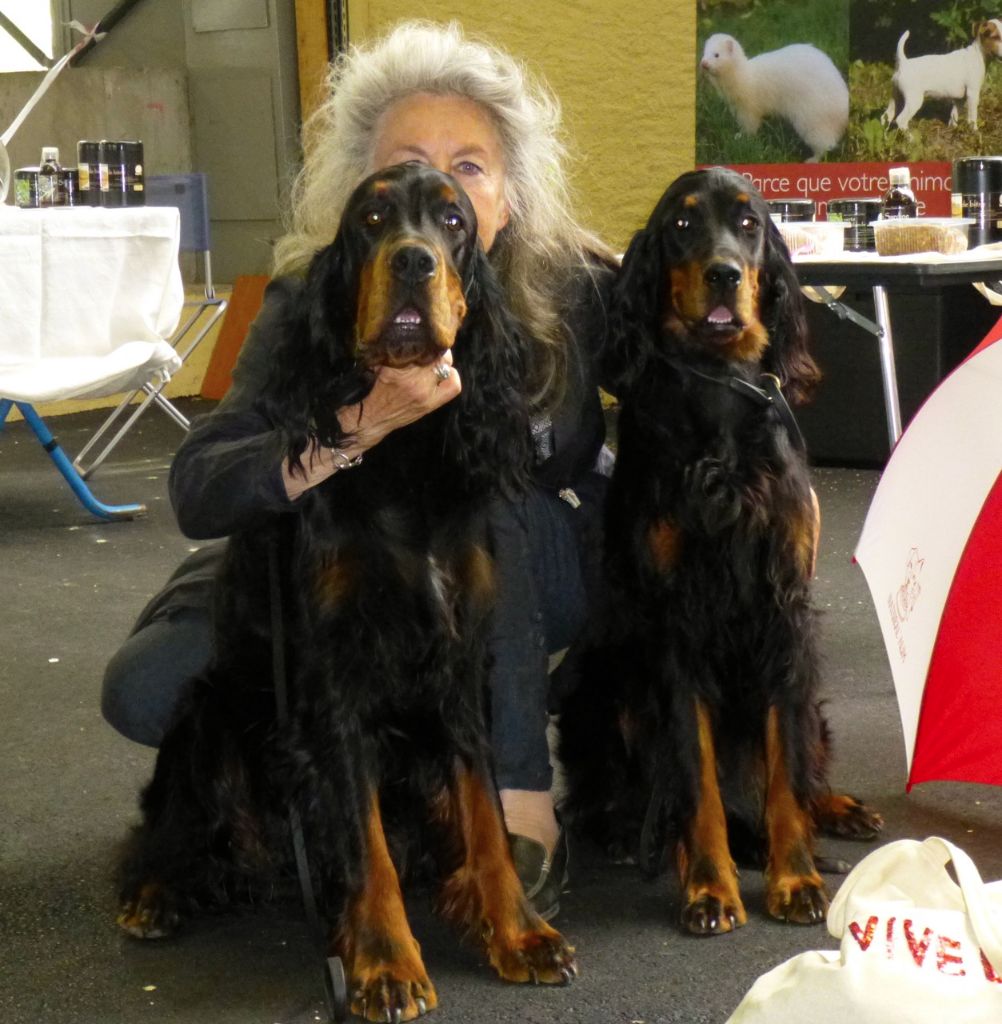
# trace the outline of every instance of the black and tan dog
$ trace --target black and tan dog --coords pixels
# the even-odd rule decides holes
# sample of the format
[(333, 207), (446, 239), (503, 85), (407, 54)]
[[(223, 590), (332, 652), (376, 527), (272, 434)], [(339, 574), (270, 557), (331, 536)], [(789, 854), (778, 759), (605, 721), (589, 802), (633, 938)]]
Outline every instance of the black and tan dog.
[(822, 921), (828, 902), (812, 851), (816, 823), (841, 835), (872, 836), (880, 826), (880, 817), (852, 798), (830, 794), (826, 781), (828, 732), (819, 708), (815, 618), (809, 598), (817, 523), (802, 441), (778, 384), (793, 403), (806, 398), (819, 375), (807, 349), (803, 302), (785, 247), (763, 201), (738, 173), (713, 168), (684, 175), (670, 187), (626, 253), (611, 309), (612, 348), (623, 371), (617, 461), (609, 499), (606, 538), (611, 597), (601, 641), (583, 660), (586, 678), (562, 711), (562, 757), (569, 775), (568, 819), (612, 847), (640, 841), (642, 855), (655, 863), (674, 846), (683, 892), (682, 924), (697, 935), (729, 931), (747, 921), (731, 850), (765, 862), (768, 913), (797, 924)]
[[(483, 707), (487, 660), (485, 624), (493, 603), (493, 566), (484, 530), (488, 501), (525, 483), (532, 444), (524, 396), (525, 344), (506, 310), (481, 245), (472, 204), (452, 179), (426, 167), (406, 165), (379, 172), (360, 185), (347, 204), (336, 240), (316, 257), (284, 327), (276, 333), (261, 408), (274, 427), (284, 430), (292, 459), (304, 459), (315, 438), (334, 446), (343, 435), (334, 411), (365, 398), (378, 366), (432, 365), (451, 347), (463, 392), (435, 412), (393, 433), (365, 454), (364, 462), (313, 488), (269, 530), (246, 530), (230, 540), (217, 615), (217, 657), (161, 747), (153, 780), (142, 795), (143, 819), (124, 860), (119, 924), (138, 938), (166, 935), (188, 914), (273, 883), (289, 870), (291, 855), (287, 810), (297, 809), (310, 857), (321, 916), (330, 927), (330, 952), (344, 959), (353, 1011), (372, 1020), (411, 1020), (436, 1006), (437, 998), (406, 917), (395, 853), (434, 860), (441, 877), (441, 912), (478, 941), (501, 978), (561, 983), (576, 973), (571, 949), (526, 901), (513, 866), (492, 777)], [(289, 720), (276, 718), (267, 566), (270, 545), (278, 551), (289, 696)]]

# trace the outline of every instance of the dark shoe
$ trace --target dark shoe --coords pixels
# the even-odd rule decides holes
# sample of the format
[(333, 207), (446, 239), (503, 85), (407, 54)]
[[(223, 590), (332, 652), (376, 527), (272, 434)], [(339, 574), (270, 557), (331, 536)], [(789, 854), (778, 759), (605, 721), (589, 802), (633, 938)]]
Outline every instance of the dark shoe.
[(516, 871), (526, 895), (542, 919), (546, 921), (552, 920), (559, 911), (559, 899), (569, 880), (567, 868), (568, 860), (568, 847), (566, 835), (561, 831), (552, 858), (548, 858), (542, 843), (521, 835), (511, 834), (509, 840)]

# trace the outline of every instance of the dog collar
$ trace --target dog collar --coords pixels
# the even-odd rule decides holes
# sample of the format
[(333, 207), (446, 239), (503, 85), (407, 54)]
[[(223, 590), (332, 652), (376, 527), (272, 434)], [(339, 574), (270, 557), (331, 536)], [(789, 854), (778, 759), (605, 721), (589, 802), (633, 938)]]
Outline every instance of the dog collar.
[(795, 449), (802, 452), (806, 451), (806, 443), (792, 410), (782, 392), (779, 377), (770, 373), (764, 373), (759, 376), (763, 386), (758, 386), (742, 378), (735, 376), (717, 377), (674, 360), (669, 360), (672, 366), (678, 370), (692, 375), (700, 379), (731, 390), (763, 408), (774, 408), (784, 426)]

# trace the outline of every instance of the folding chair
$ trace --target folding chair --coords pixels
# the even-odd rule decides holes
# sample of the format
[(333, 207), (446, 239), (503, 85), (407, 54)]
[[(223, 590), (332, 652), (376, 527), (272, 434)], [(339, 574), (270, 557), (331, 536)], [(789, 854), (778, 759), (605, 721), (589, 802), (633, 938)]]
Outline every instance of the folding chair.
[(116, 394), (151, 379), (165, 380), (182, 365), (173, 347), (164, 340), (174, 332), (185, 299), (178, 266), (179, 216), (175, 210), (120, 209), (20, 210), (0, 206), (0, 428), (15, 405), (84, 507), (103, 519), (131, 518), (145, 510), (141, 504), (114, 506), (98, 502), (35, 410), (35, 404)]
[[(183, 364), (204, 339), (225, 311), (228, 303), (216, 295), (212, 281), (210, 231), (207, 194), (207, 180), (204, 172), (174, 175), (150, 175), (145, 180), (146, 206), (173, 206), (179, 208), (181, 221), (180, 251), (202, 254), (204, 275), (204, 298), (184, 303), (186, 309), (192, 312), (169, 340)], [(191, 423), (162, 392), (169, 378), (150, 380), (128, 393), (80, 451), (73, 461), (74, 467), (85, 479), (100, 465), (149, 406), (155, 403), (185, 431)], [(119, 428), (112, 438), (88, 466), (85, 458), (98, 442), (117, 422), (141, 391), (145, 396)]]

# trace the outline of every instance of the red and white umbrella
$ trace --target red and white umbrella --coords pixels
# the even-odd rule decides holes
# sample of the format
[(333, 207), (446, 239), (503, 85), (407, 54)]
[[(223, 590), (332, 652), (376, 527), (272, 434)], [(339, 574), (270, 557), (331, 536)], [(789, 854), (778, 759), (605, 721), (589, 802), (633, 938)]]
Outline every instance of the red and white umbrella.
[(891, 454), (870, 507), (855, 555), (869, 586), (887, 648), (902, 721), (908, 765), (908, 787), (929, 780), (958, 780), (1002, 785), (1002, 319), (976, 350), (937, 388), (914, 417)]

